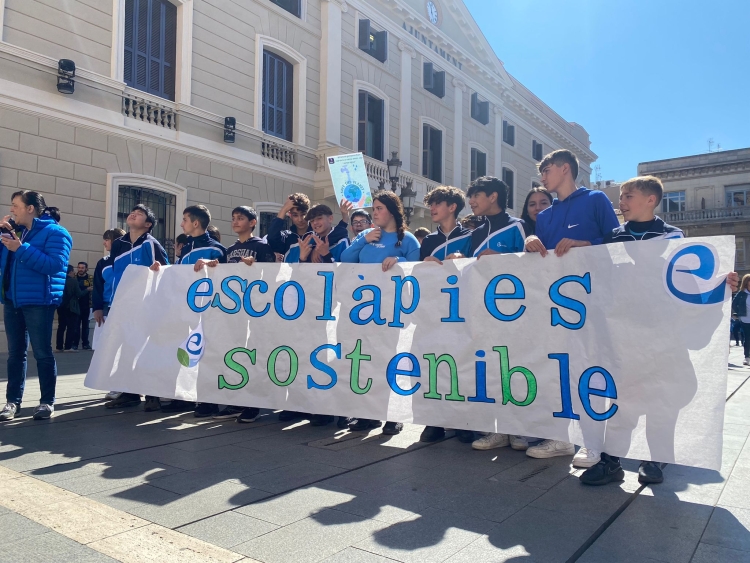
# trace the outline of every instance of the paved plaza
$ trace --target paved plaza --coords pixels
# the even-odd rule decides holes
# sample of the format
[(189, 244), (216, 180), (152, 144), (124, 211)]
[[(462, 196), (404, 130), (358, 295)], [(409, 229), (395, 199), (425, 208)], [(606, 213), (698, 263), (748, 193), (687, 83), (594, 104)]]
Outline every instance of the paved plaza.
[[(582, 486), (567, 457), (536, 461), (508, 448), (479, 453), (451, 436), (433, 445), (418, 442), (422, 426), (408, 425), (399, 436), (345, 432), (332, 425), (316, 429), (307, 422), (281, 423), (269, 410), (252, 424), (193, 418), (193, 414), (144, 413), (141, 409), (105, 410), (102, 393), (82, 386), (91, 353), (59, 354), (58, 402), (53, 420), (36, 422), (29, 416), (40, 395), (32, 361), (21, 417), (0, 427), (0, 561), (149, 562), (377, 563), (398, 562), (498, 563), (597, 562), (750, 563), (750, 382), (750, 369), (743, 367), (741, 349), (731, 347), (723, 464), (721, 472), (667, 465), (664, 484), (646, 487), (637, 483), (637, 462), (625, 461), (626, 482), (595, 488)], [(4, 390), (6, 356), (1, 356), (0, 379)]]

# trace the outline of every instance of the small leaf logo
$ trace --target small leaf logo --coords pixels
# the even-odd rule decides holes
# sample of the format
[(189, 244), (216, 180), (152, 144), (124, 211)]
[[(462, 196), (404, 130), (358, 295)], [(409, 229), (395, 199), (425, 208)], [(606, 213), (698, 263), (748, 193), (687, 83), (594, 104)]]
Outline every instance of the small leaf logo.
[(177, 358), (180, 364), (184, 366), (184, 367), (188, 367), (190, 362), (190, 359), (188, 353), (182, 348), (178, 348), (177, 354)]

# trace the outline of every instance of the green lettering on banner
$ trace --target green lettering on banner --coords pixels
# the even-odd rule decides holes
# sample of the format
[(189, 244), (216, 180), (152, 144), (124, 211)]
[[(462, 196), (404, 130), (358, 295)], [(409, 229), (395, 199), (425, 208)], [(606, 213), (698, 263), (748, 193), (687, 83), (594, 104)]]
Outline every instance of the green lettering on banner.
[[(279, 386), (288, 386), (295, 380), (298, 370), (298, 357), (295, 351), (290, 346), (279, 346), (270, 353), (267, 364), (267, 369), (269, 377), (273, 383)], [(289, 355), (290, 361), (290, 367), (289, 374), (286, 380), (283, 382), (278, 379), (276, 375), (276, 361), (278, 356), (281, 352), (285, 352)]]
[(445, 397), (446, 400), (455, 401), (464, 401), (465, 397), (459, 394), (458, 377), (458, 372), (455, 360), (450, 354), (443, 354), (437, 357), (434, 353), (422, 355), (429, 363), (429, 391), (423, 395), (428, 399), (439, 399), (443, 398), (437, 389), (437, 381), (438, 369), (441, 363), (446, 363), (450, 369), (451, 393)]
[[(499, 353), (502, 384), (503, 401), (502, 404), (504, 405), (510, 402), (517, 406), (527, 406), (535, 400), (537, 392), (537, 383), (534, 374), (527, 368), (520, 366), (509, 369), (508, 347), (504, 346), (497, 346), (492, 349)], [(526, 378), (527, 386), (527, 398), (523, 401), (518, 401), (513, 397), (511, 389), (511, 379), (514, 373), (520, 373)]]
[(240, 383), (236, 384), (232, 384), (228, 383), (223, 374), (218, 376), (218, 389), (240, 390), (249, 382), (249, 375), (247, 369), (242, 365), (235, 361), (233, 357), (235, 353), (244, 353), (250, 358), (251, 364), (255, 365), (256, 359), (256, 349), (250, 350), (243, 347), (237, 347), (227, 352), (224, 357), (224, 362), (227, 367), (240, 375), (242, 379)]
[(358, 339), (354, 349), (351, 353), (346, 355), (345, 358), (351, 360), (350, 379), (350, 386), (353, 392), (360, 395), (365, 394), (370, 390), (372, 383), (372, 379), (368, 378), (365, 387), (361, 387), (359, 383), (360, 363), (363, 360), (368, 362), (372, 359), (370, 355), (361, 354), (362, 340)]

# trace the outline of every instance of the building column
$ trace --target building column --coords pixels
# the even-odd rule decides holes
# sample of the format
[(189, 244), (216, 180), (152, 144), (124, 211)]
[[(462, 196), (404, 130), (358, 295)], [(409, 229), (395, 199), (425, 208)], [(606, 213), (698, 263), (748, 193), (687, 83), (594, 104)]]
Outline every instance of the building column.
[(331, 146), (340, 146), (341, 140), (341, 95), (342, 65), (342, 12), (349, 11), (346, 2), (339, 0), (324, 0), (321, 4), (322, 35), (320, 42), (321, 59), (320, 92), (320, 119), (319, 148)]
[(503, 117), (502, 108), (494, 105), (493, 110), (495, 117), (494, 154), (494, 162), (493, 175), (498, 178), (502, 179), (502, 154), (503, 132)]
[(452, 82), (454, 89), (454, 131), (453, 154), (453, 186), (462, 188), (462, 160), (463, 146), (462, 139), (463, 117), (462, 113), (463, 105), (463, 94), (467, 88), (465, 83), (455, 77)]
[[(401, 75), (400, 92), (399, 133), (399, 157), (403, 164), (403, 168), (408, 172), (412, 172), (410, 153), (411, 145), (411, 119), (412, 97), (412, 59), (416, 57), (416, 50), (403, 41), (399, 41), (398, 47), (401, 52)], [(386, 155), (387, 158), (391, 155)]]

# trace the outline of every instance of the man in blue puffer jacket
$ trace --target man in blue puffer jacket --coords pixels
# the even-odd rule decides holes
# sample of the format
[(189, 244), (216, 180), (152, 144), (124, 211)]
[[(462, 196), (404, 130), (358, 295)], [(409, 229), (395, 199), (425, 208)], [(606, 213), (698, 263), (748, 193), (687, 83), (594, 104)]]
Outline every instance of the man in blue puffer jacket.
[(54, 313), (62, 301), (68, 262), (72, 245), (72, 238), (66, 229), (58, 224), (59, 214), (57, 208), (48, 208), (42, 195), (33, 191), (16, 191), (12, 196), (11, 213), (15, 222), (8, 215), (1, 221), (0, 272), (2, 276), (0, 299), (4, 306), (4, 320), (9, 352), (7, 363), (8, 379), (6, 394), (7, 403), (0, 413), (0, 421), (12, 420), (20, 409), (26, 380), (28, 343), (32, 344), (41, 390), (40, 404), (34, 409), (33, 418), (37, 420), (48, 419), (53, 414), (57, 371), (51, 342)]

